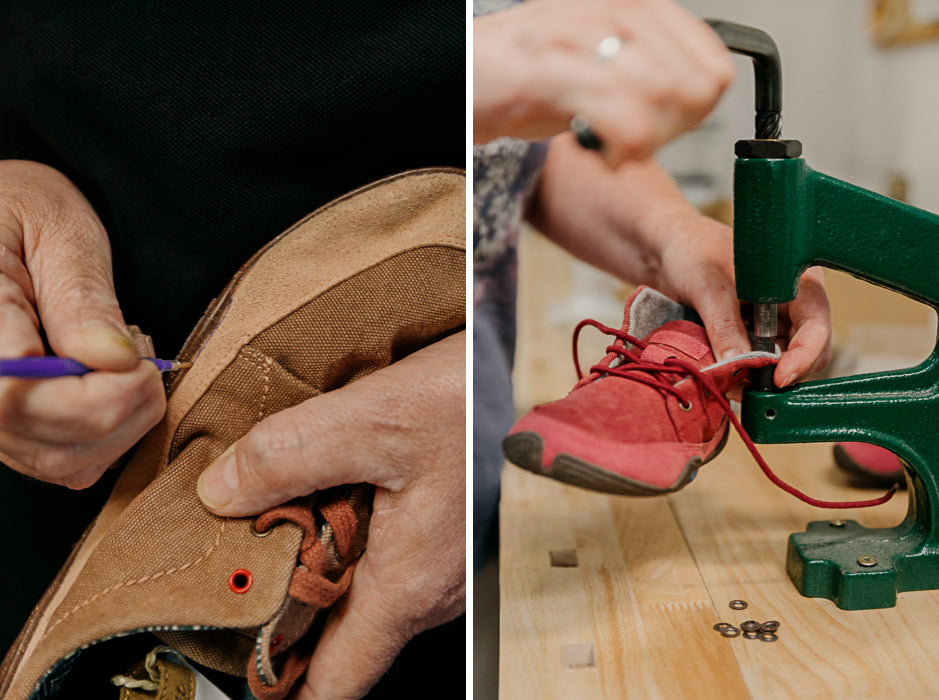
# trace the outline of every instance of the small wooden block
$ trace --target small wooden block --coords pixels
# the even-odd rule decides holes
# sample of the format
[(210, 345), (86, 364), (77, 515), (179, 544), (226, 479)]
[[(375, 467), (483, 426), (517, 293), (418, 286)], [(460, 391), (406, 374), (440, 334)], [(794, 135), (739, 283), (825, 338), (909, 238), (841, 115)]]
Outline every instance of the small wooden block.
[(561, 663), (563, 668), (568, 669), (596, 668), (596, 661), (594, 653), (594, 648), (592, 643), (570, 643), (568, 644), (562, 644), (560, 648)]
[(578, 559), (576, 550), (569, 550), (550, 550), (549, 555), (550, 565), (553, 567), (578, 567)]

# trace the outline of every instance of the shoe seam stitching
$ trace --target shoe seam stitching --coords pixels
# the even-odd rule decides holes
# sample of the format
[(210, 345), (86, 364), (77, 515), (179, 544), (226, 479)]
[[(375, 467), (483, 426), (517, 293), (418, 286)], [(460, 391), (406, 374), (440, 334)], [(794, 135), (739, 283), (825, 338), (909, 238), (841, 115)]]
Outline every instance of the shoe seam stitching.
[(95, 594), (70, 610), (52, 624), (44, 634), (43, 638), (48, 637), (55, 629), (72, 615), (91, 604), (118, 590), (143, 583), (187, 570), (199, 564), (208, 558), (219, 546), (225, 527), (225, 520), (220, 520), (215, 540), (210, 548), (195, 560), (181, 565), (160, 571), (138, 578), (115, 584)]

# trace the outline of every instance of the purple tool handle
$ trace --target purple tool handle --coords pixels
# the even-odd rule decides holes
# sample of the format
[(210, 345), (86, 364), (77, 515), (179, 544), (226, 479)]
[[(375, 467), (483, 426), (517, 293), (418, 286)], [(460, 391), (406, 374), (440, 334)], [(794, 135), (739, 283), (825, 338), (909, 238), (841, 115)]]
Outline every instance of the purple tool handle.
[[(93, 370), (73, 359), (49, 356), (29, 357), (10, 359), (0, 359), (0, 377), (12, 377), (36, 379), (83, 375)], [(174, 362), (170, 361), (152, 358), (140, 358), (146, 359), (154, 363), (160, 372), (172, 371)]]

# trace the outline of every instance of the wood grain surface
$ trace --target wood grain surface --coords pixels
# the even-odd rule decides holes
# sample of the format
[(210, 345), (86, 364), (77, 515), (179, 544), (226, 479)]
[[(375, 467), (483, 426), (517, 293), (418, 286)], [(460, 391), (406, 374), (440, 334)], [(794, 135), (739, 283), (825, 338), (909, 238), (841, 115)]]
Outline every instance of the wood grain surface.
[[(785, 572), (786, 541), (812, 520), (853, 519), (873, 528), (893, 525), (903, 519), (907, 499), (905, 490), (884, 506), (856, 511), (821, 510), (806, 505), (774, 487), (764, 476), (735, 434), (720, 457), (705, 466), (691, 485), (675, 495), (650, 499), (607, 496), (567, 486), (507, 465), (503, 474), (500, 568), (500, 699), (687, 698), (753, 699), (939, 698), (939, 591), (901, 593), (896, 608), (870, 611), (841, 611), (829, 600), (801, 597)], [(571, 324), (559, 323), (569, 291), (561, 255), (548, 244), (536, 239), (524, 242), (516, 382), (518, 410), (565, 395), (575, 380), (568, 353)], [(831, 499), (870, 498), (878, 492), (854, 488), (834, 465), (829, 444), (760, 446), (764, 455), (778, 475), (815, 497)], [(777, 643), (723, 637), (711, 627), (720, 620), (737, 624), (749, 619), (781, 621)], [(732, 599), (746, 599), (750, 607), (740, 612), (727, 607)], [(585, 350), (585, 362), (600, 357)], [(601, 318), (607, 324), (618, 325), (617, 319)]]

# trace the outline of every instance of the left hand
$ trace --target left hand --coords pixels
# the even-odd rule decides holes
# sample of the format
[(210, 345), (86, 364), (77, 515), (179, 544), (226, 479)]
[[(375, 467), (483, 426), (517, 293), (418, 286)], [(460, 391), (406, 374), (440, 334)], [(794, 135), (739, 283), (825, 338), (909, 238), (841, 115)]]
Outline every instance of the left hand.
[(297, 700), (362, 697), (379, 679), (411, 636), (457, 617), (465, 607), (465, 331), (420, 350), (360, 380), (273, 415), (262, 421), (203, 473), (199, 486), (200, 496), (213, 513), (236, 517), (258, 514), (292, 498), (345, 483), (369, 482), (376, 487), (367, 548), (358, 564), (348, 592), (329, 619), (314, 652), (306, 679), (296, 692)]
[[(695, 308), (704, 322), (715, 356), (719, 359), (749, 351), (750, 345), (741, 317), (734, 281), (732, 229), (697, 212), (684, 197), (676, 184), (654, 161), (630, 162), (613, 171), (579, 147), (571, 134), (554, 138), (528, 215), (535, 227), (574, 255), (631, 283), (649, 285), (679, 302)], [(773, 376), (777, 386), (784, 387), (825, 367), (830, 359), (830, 313), (819, 267), (804, 272), (794, 301), (779, 306), (781, 337), (776, 339), (784, 351)]]
[[(694, 307), (704, 322), (715, 356), (720, 359), (749, 351), (750, 344), (742, 321), (734, 283), (732, 230), (726, 226), (693, 212), (690, 221), (679, 223), (681, 231), (671, 237), (664, 251), (660, 282), (656, 288), (678, 301)], [(824, 289), (822, 268), (816, 267), (807, 270), (800, 278), (796, 299), (778, 307), (779, 314), (777, 343), (784, 351), (774, 373), (774, 382), (781, 389), (824, 368), (831, 359), (831, 337), (830, 308)]]

